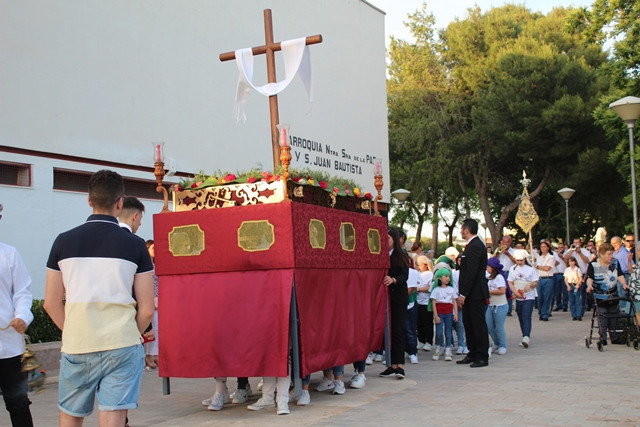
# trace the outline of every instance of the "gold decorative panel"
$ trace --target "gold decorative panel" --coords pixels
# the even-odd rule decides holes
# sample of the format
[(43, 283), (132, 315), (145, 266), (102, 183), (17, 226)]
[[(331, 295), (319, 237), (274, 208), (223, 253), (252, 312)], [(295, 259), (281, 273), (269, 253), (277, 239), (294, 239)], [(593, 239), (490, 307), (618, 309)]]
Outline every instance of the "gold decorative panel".
[(340, 228), (340, 242), (343, 250), (348, 251), (354, 251), (355, 249), (356, 241), (355, 230), (352, 223), (346, 222), (345, 223), (341, 223)]
[(191, 224), (193, 225), (180, 226), (174, 227), (168, 235), (169, 247), (170, 252), (175, 256), (198, 256), (205, 248), (205, 234), (198, 224)]
[(238, 229), (238, 246), (244, 250), (250, 252), (264, 251), (269, 250), (274, 243), (275, 239), (274, 232), (274, 226), (267, 220), (260, 220), (256, 221), (243, 221), (241, 225)]
[(375, 254), (379, 254), (381, 250), (380, 236), (378, 230), (376, 229), (369, 229), (367, 234), (368, 240), (368, 245), (370, 253)]
[(312, 248), (317, 249), (325, 249), (326, 245), (326, 232), (324, 224), (322, 221), (315, 219), (310, 219), (309, 226), (309, 241)]

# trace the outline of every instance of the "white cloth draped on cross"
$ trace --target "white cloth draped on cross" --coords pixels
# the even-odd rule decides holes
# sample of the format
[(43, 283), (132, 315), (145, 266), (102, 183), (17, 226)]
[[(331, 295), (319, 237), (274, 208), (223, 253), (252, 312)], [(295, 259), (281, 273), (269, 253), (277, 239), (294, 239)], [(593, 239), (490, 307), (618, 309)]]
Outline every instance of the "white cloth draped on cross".
[(245, 107), (247, 103), (249, 94), (251, 88), (265, 96), (272, 96), (278, 94), (288, 87), (296, 74), (300, 76), (307, 91), (310, 113), (313, 100), (313, 92), (310, 53), (305, 37), (281, 42), (281, 50), (283, 57), (285, 69), (285, 77), (283, 81), (257, 86), (253, 84), (253, 54), (251, 48), (240, 49), (235, 51), (236, 62), (239, 72), (233, 116), (236, 121), (246, 121)]

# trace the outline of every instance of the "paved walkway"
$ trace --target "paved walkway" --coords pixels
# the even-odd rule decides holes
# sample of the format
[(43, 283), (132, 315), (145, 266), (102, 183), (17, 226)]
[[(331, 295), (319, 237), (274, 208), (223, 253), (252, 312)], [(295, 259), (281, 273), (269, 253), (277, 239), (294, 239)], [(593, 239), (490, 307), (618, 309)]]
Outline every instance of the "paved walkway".
[[(277, 416), (274, 409), (255, 412), (246, 409), (246, 405), (229, 405), (219, 412), (210, 412), (199, 402), (212, 394), (213, 382), (209, 379), (171, 379), (171, 395), (163, 396), (161, 382), (154, 372), (144, 373), (140, 408), (130, 412), (131, 426), (291, 425), (355, 425), (374, 424), (402, 426), (407, 425), (519, 425), (597, 426), (640, 425), (640, 352), (623, 345), (608, 345), (602, 353), (594, 346), (587, 350), (584, 340), (589, 331), (590, 321), (572, 321), (569, 313), (556, 312), (549, 322), (539, 322), (535, 314), (530, 348), (526, 349), (518, 346), (520, 336), (517, 317), (507, 317), (508, 352), (505, 356), (493, 355), (489, 367), (473, 369), (450, 362), (430, 360), (432, 352), (420, 352), (420, 364), (406, 365), (407, 379), (400, 380), (377, 377), (384, 367), (378, 363), (368, 367), (368, 380), (365, 388), (360, 390), (347, 389), (346, 395), (338, 396), (311, 391), (311, 406), (303, 407), (290, 405), (291, 415)], [(31, 395), (35, 426), (57, 426), (57, 383), (53, 382)], [(0, 409), (0, 426), (10, 425), (7, 412)], [(84, 422), (86, 426), (97, 426), (97, 411)], [(321, 380), (321, 373), (312, 375), (312, 388)], [(252, 388), (256, 390), (258, 379), (251, 378)], [(234, 389), (234, 380), (229, 380), (230, 390)], [(345, 376), (349, 377), (352, 371), (348, 366)], [(251, 403), (260, 397), (254, 392)]]

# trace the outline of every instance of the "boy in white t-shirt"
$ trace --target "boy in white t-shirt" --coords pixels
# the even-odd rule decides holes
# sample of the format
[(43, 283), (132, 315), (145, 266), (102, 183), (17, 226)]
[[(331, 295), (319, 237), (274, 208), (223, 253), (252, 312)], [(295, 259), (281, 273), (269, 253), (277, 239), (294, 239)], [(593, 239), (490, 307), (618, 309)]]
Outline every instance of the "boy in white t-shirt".
[(436, 325), (436, 351), (432, 358), (434, 360), (439, 360), (443, 346), (445, 349), (445, 361), (452, 361), (452, 353), (451, 349), (452, 343), (452, 330), (453, 322), (457, 320), (458, 316), (457, 303), (457, 293), (453, 287), (451, 273), (450, 269), (444, 268), (440, 268), (435, 273), (430, 297), (432, 305), (434, 322)]

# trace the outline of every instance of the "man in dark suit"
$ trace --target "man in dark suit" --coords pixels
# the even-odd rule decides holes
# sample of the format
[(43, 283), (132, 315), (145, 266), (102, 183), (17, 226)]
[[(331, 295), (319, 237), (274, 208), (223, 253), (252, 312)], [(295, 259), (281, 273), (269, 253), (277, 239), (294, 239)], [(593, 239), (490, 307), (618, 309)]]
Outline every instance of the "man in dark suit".
[(468, 364), (472, 367), (482, 367), (488, 365), (488, 350), (489, 346), (488, 331), (485, 318), (485, 314), (489, 293), (486, 276), (487, 256), (486, 248), (483, 242), (477, 237), (478, 223), (472, 219), (467, 219), (462, 223), (461, 236), (468, 242), (461, 256), (459, 283), (459, 294), (458, 305), (462, 306), (466, 338), (469, 351), (465, 358), (455, 363), (462, 364)]

